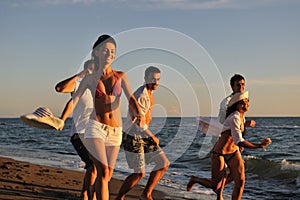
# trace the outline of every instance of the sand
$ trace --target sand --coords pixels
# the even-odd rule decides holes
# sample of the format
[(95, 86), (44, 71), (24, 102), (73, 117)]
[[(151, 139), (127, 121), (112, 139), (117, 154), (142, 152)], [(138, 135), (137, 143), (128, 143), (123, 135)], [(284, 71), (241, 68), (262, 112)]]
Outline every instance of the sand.
[[(46, 200), (71, 200), (80, 199), (80, 194), (84, 172), (75, 171), (57, 168), (53, 167), (36, 165), (31, 163), (18, 161), (8, 158), (0, 157), (0, 199), (5, 200), (31, 200), (35, 199)], [(110, 190), (110, 199), (115, 199), (117, 193), (121, 185), (122, 181), (117, 179), (112, 179), (109, 186)], [(137, 186), (127, 194), (126, 199), (130, 200), (139, 199), (143, 186)], [(153, 196), (156, 199), (171, 199), (166, 197), (166, 193), (155, 190)]]
[[(54, 167), (37, 165), (32, 163), (19, 161), (4, 157), (0, 157), (0, 200), (33, 200), (37, 199), (42, 200), (76, 200), (81, 199), (80, 196), (84, 174), (84, 172), (63, 169)], [(155, 191), (153, 193), (153, 198), (156, 200), (171, 200), (192, 199), (203, 200), (201, 199), (209, 200), (216, 199), (216, 195), (198, 194), (192, 195), (190, 192), (178, 191), (176, 189), (162, 186), (157, 186)], [(122, 184), (122, 180), (113, 178), (109, 184), (110, 194), (110, 200), (114, 200)], [(143, 185), (136, 185), (126, 196), (125, 200), (137, 200), (139, 197), (144, 187)], [(228, 198), (223, 198), (227, 200)]]

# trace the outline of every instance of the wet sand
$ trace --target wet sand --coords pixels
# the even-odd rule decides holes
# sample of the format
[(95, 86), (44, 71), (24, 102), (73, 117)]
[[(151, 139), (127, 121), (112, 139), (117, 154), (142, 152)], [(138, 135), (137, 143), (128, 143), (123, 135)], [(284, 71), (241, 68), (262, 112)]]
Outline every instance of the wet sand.
[[(80, 193), (84, 176), (84, 172), (75, 171), (45, 166), (36, 165), (31, 163), (18, 161), (8, 158), (0, 157), (0, 199), (5, 200), (31, 200), (35, 199), (46, 200), (71, 200), (80, 199)], [(115, 199), (117, 193), (121, 185), (122, 181), (117, 179), (112, 179), (109, 186), (110, 190), (110, 199)], [(127, 194), (126, 199), (131, 200), (139, 199), (139, 196), (143, 190), (143, 186), (137, 186)], [(167, 198), (165, 193), (157, 190), (153, 193), (154, 199), (170, 199), (172, 198)]]
[[(79, 200), (81, 191), (84, 172), (76, 171), (53, 167), (33, 164), (32, 163), (19, 161), (4, 157), (0, 157), (0, 200), (37, 200)], [(174, 188), (171, 188), (158, 185), (153, 193), (153, 198), (156, 200), (183, 200), (201, 199), (209, 200), (216, 199), (216, 195), (197, 194), (184, 191), (180, 191)], [(114, 200), (123, 181), (115, 178), (113, 178), (109, 184), (110, 196), (110, 200)], [(138, 185), (126, 194), (125, 200), (138, 200), (140, 195), (144, 189), (144, 185)], [(228, 198), (223, 198), (227, 200)]]

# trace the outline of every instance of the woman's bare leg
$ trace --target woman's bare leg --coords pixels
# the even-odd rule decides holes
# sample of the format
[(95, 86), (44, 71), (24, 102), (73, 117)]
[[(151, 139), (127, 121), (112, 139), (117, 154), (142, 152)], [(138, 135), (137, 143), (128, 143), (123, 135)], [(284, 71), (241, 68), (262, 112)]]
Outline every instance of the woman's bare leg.
[(212, 179), (206, 178), (200, 178), (195, 176), (191, 176), (189, 183), (187, 185), (187, 190), (190, 191), (195, 183), (197, 183), (202, 185), (205, 187), (213, 189), (216, 193), (218, 197), (218, 199), (222, 199), (222, 193), (224, 186), (225, 181), (226, 173), (224, 170), (225, 163), (223, 158), (224, 157), (213, 154), (211, 156)]
[[(222, 193), (224, 189), (225, 185), (226, 185), (232, 182), (233, 180), (231, 173), (227, 175), (226, 173), (224, 157), (212, 153), (211, 158), (212, 177), (211, 179), (207, 178), (199, 178), (195, 176), (191, 176), (189, 181), (187, 185), (187, 191), (191, 190), (195, 183), (198, 183), (206, 187), (213, 189), (216, 194), (217, 194), (218, 198), (219, 199), (223, 199), (222, 197)], [(241, 150), (237, 153), (241, 154)]]
[(109, 177), (109, 171), (107, 158), (106, 153), (106, 149), (105, 144), (103, 140), (99, 138), (87, 138), (82, 141), (93, 159), (97, 172), (97, 176), (95, 182), (95, 190), (97, 199), (107, 200), (109, 199), (108, 182), (110, 178)]
[(242, 197), (243, 192), (245, 183), (245, 179), (244, 162), (240, 152), (237, 152), (234, 157), (233, 156), (227, 164), (231, 172), (231, 175), (233, 179), (235, 184), (233, 189), (232, 196), (232, 200), (240, 200)]

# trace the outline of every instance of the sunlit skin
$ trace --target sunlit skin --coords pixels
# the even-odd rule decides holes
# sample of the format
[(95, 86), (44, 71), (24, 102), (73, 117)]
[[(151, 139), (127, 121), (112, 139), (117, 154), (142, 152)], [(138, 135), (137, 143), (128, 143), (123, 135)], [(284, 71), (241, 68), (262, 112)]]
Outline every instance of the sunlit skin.
[(156, 90), (158, 88), (160, 80), (160, 73), (149, 73), (151, 74), (147, 77), (145, 77), (145, 80), (147, 85), (147, 89), (150, 90)]
[(104, 70), (111, 65), (115, 58), (116, 54), (116, 49), (114, 44), (109, 42), (107, 42), (99, 47), (99, 49), (95, 51), (95, 55), (99, 57), (99, 62), (101, 62), (104, 67), (103, 71)]
[(243, 103), (238, 104), (238, 111), (242, 114), (240, 115), (244, 115), (244, 113), (248, 111), (250, 106), (249, 100), (247, 99), (243, 99)]
[(148, 77), (145, 77), (145, 80), (147, 89), (151, 104), (151, 107), (147, 113), (146, 113), (145, 118), (145, 122), (149, 127), (152, 117), (152, 107), (154, 102), (153, 98), (152, 91), (157, 89), (159, 85), (160, 79), (160, 73), (150, 73)]
[(232, 87), (231, 86), (233, 93), (237, 93), (244, 92), (245, 88), (245, 80), (242, 79), (238, 81), (235, 81)]
[[(95, 56), (98, 56), (99, 62), (98, 64), (99, 68), (98, 73), (100, 77), (97, 84), (100, 89), (105, 93), (112, 90), (116, 80), (115, 80), (113, 72), (110, 66), (113, 61), (114, 61), (116, 53), (116, 49), (114, 43), (107, 42), (100, 46), (95, 52)], [(121, 121), (119, 120), (120, 118), (118, 110), (114, 109), (117, 107), (114, 105), (119, 105), (119, 98), (114, 96), (105, 96), (95, 99), (95, 108), (97, 120), (101, 122), (115, 127), (120, 126)], [(116, 72), (120, 78), (123, 74), (123, 72)], [(113, 115), (115, 116), (115, 120), (111, 120)], [(112, 106), (101, 106), (106, 104)], [(114, 112), (114, 110), (117, 111), (118, 112)]]

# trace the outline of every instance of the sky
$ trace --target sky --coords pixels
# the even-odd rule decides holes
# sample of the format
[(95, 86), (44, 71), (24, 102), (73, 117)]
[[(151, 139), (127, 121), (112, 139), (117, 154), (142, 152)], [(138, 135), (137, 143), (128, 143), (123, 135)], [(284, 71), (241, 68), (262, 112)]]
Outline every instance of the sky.
[[(300, 2), (296, 0), (180, 0), (69, 0), (1, 0), (0, 5), (0, 90), (1, 94), (0, 117), (18, 117), (23, 114), (32, 112), (39, 106), (49, 107), (55, 115), (59, 116), (71, 95), (57, 93), (54, 89), (55, 84), (79, 72), (84, 61), (89, 58), (92, 45), (100, 34), (109, 34), (115, 37), (117, 42), (117, 57), (113, 65), (113, 69), (126, 71), (133, 91), (143, 83), (143, 72), (148, 65), (157, 65), (161, 70), (161, 85), (155, 93), (154, 116), (217, 116), (220, 101), (231, 92), (228, 79), (235, 73), (242, 74), (246, 80), (246, 88), (250, 95), (250, 109), (247, 116), (300, 116), (300, 13)], [(127, 102), (123, 96), (121, 107), (122, 114), (126, 116)]]

